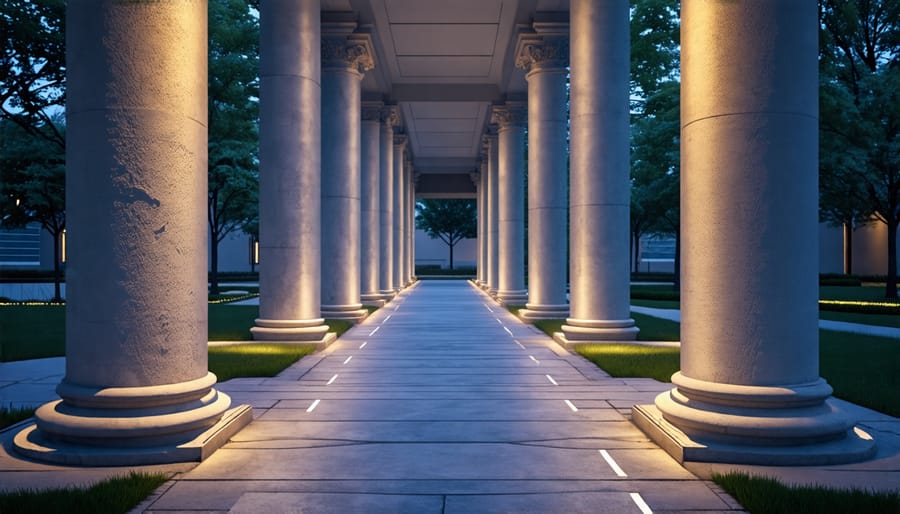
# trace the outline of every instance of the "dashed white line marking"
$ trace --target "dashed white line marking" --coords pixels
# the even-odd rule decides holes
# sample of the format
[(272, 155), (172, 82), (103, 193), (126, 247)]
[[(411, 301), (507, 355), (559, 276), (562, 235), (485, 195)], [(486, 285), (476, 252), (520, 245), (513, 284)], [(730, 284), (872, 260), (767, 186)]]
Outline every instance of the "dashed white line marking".
[(382, 326), (378, 326), (367, 335), (371, 336), (374, 335), (381, 327)]
[(511, 336), (513, 336), (513, 334), (508, 328), (504, 326), (503, 329)]
[(367, 341), (363, 342), (360, 346), (359, 349), (363, 349), (366, 346), (368, 342)]
[(487, 304), (483, 304), (488, 311), (492, 313), (493, 313), (493, 311)]
[(495, 318), (498, 323), (502, 325), (503, 323), (499, 318)]
[(326, 384), (326, 385), (330, 385), (331, 384), (338, 378), (338, 374), (334, 374), (330, 379)]
[(647, 504), (643, 499), (639, 493), (630, 493), (630, 497), (640, 510), (644, 514), (653, 514), (653, 512)]
[(529, 354), (529, 358), (537, 364), (541, 364), (540, 363), (534, 356), (530, 355)]
[(515, 343), (521, 347), (524, 351), (525, 349), (524, 345), (521, 345), (523, 344), (516, 340), (515, 339)]
[(601, 449), (599, 452), (606, 462), (619, 477), (627, 477), (627, 475), (611, 456), (605, 449)]
[(559, 384), (548, 374), (547, 373), (546, 377), (553, 385), (558, 386)]
[(316, 399), (307, 409), (306, 412), (309, 413), (313, 411), (321, 401), (320, 399)]
[(347, 358), (343, 363), (345, 366), (353, 357), (352, 355), (348, 357)]
[(393, 315), (389, 315), (383, 320), (382, 324), (385, 324), (392, 316)]
[(566, 399), (564, 401), (570, 409), (574, 412), (578, 412), (578, 409), (570, 400)]

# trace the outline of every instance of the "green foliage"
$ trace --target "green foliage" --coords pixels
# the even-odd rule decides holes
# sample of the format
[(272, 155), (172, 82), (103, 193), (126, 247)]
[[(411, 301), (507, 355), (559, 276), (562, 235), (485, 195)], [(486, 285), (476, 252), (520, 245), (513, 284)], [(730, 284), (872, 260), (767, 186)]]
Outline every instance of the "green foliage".
[(257, 17), (253, 16), (246, 0), (211, 0), (208, 5), (209, 19), (209, 80), (208, 85), (209, 117), (208, 220), (211, 238), (211, 293), (218, 293), (218, 245), (228, 235), (238, 230), (254, 234), (258, 232), (258, 102), (259, 25)]
[(824, 330), (820, 330), (820, 353), (819, 357), (820, 373), (833, 388), (835, 396), (894, 416), (900, 416), (900, 373), (898, 367), (900, 360), (900, 343), (897, 339), (869, 336)]
[(65, 105), (65, 0), (4, 0), (0, 5), (0, 33), (2, 37), (4, 51), (0, 55), (0, 119), (12, 122), (29, 135), (56, 146), (55, 153), (61, 153), (65, 147), (65, 136), (51, 117)]
[(769, 477), (752, 476), (742, 472), (729, 472), (725, 474), (713, 473), (712, 480), (732, 496), (751, 514), (787, 514), (806, 513), (829, 514), (833, 513), (872, 514), (883, 514), (900, 513), (900, 492), (873, 492), (857, 489), (835, 489), (818, 486), (787, 486)]
[(79, 514), (124, 514), (137, 505), (160, 486), (168, 480), (168, 476), (161, 473), (149, 473), (132, 471), (126, 476), (116, 477), (101, 481), (86, 489), (73, 487), (44, 490), (22, 490), (0, 494), (0, 512), (6, 513)]
[(417, 201), (415, 221), (416, 228), (425, 231), (430, 238), (442, 240), (450, 249), (450, 269), (453, 270), (453, 248), (462, 238), (473, 238), (477, 236), (477, 209), (475, 200), (429, 199)]
[(65, 306), (0, 306), (0, 362), (6, 362), (30, 359), (61, 356), (65, 354)]
[(820, 38), (820, 162), (820, 201), (823, 205), (819, 215), (832, 223), (852, 223), (871, 214), (888, 227), (888, 268), (885, 297), (897, 299), (897, 231), (900, 224), (900, 0), (821, 0), (820, 5), (820, 18), (823, 28)]
[(31, 417), (34, 414), (35, 408), (19, 407), (8, 407), (0, 406), (0, 430)]

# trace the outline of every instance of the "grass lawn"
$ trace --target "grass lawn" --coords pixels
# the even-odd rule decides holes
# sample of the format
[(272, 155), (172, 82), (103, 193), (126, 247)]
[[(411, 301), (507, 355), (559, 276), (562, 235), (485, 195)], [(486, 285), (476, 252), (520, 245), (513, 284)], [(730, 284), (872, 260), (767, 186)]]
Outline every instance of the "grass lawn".
[(0, 406), (0, 430), (32, 416), (35, 410), (34, 408), (25, 408)]
[[(0, 362), (5, 362), (29, 359), (63, 356), (65, 352), (65, 306), (0, 306)], [(259, 315), (259, 306), (245, 305), (212, 304), (208, 306), (209, 330), (209, 341), (251, 341), (250, 329)], [(325, 320), (331, 330), (340, 335), (353, 326), (351, 322), (339, 320)]]
[(635, 299), (631, 299), (631, 305), (663, 309), (673, 309), (677, 310), (680, 309), (680, 301), (670, 300), (655, 300)]
[(885, 286), (880, 286), (820, 286), (819, 291), (819, 299), (840, 300), (882, 301), (884, 301)]
[(751, 514), (780, 514), (811, 513), (823, 514), (840, 513), (867, 514), (883, 514), (900, 513), (900, 493), (874, 493), (869, 491), (803, 486), (786, 486), (771, 478), (750, 476), (743, 473), (714, 474), (713, 480), (740, 503)]
[(306, 355), (312, 353), (316, 348), (312, 345), (294, 345), (255, 343), (224, 346), (209, 347), (209, 369), (217, 375), (219, 382), (239, 377), (273, 377)]
[(678, 348), (668, 347), (655, 347), (630, 344), (595, 344), (577, 347), (577, 352), (585, 357), (614, 377), (644, 377), (653, 378), (662, 382), (669, 382), (672, 375), (680, 369), (680, 352)]
[(896, 316), (887, 314), (869, 314), (846, 312), (839, 312), (820, 310), (819, 315), (820, 319), (883, 326), (900, 328), (900, 316)]
[[(679, 341), (680, 337), (680, 324), (676, 322), (636, 313), (632, 313), (632, 317), (635, 321), (640, 331), (638, 335), (638, 340), (645, 341)], [(565, 320), (535, 320), (534, 325), (552, 337), (554, 332), (560, 332)]]
[(104, 480), (86, 489), (72, 487), (40, 491), (24, 490), (4, 493), (0, 493), (0, 512), (6, 513), (79, 514), (124, 514), (137, 505), (168, 479), (167, 475), (160, 473), (132, 472), (128, 475)]

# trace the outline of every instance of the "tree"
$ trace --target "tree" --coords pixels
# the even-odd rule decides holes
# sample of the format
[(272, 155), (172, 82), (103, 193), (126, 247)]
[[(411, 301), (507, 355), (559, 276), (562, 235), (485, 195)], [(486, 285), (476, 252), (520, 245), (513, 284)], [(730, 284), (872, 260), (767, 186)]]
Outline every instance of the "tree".
[[(65, 228), (65, 158), (63, 150), (48, 139), (35, 137), (20, 126), (2, 118), (0, 122), (0, 226), (8, 229), (21, 228), (32, 222), (38, 222), (54, 239), (54, 301), (61, 301), (61, 235)], [(64, 137), (64, 129), (60, 119), (53, 120), (58, 126), (53, 130)], [(38, 130), (48, 130), (37, 126)]]
[(675, 0), (641, 0), (633, 4), (631, 15), (631, 33), (632, 163), (631, 178), (632, 184), (631, 227), (635, 267), (637, 269), (640, 237), (647, 233), (672, 234), (676, 241), (674, 289), (680, 289), (680, 153), (679, 149), (680, 127), (679, 43), (680, 37), (679, 2)]
[(258, 216), (258, 51), (259, 31), (258, 18), (252, 15), (248, 2), (244, 0), (213, 0), (208, 3), (209, 17), (209, 142), (208, 165), (208, 222), (210, 230), (211, 255), (210, 292), (218, 295), (218, 247), (227, 235), (239, 230), (249, 232)]
[(3, 52), (0, 56), (0, 117), (17, 125), (30, 136), (41, 138), (56, 145), (60, 151), (65, 149), (65, 138), (60, 125), (51, 118), (65, 106), (65, 0), (4, 0), (0, 5), (0, 31), (3, 35)]
[(821, 23), (823, 27), (820, 63), (821, 82), (820, 109), (822, 163), (820, 183), (826, 188), (823, 201), (842, 195), (849, 199), (857, 198), (863, 201), (843, 216), (851, 219), (855, 212), (864, 214), (871, 212), (875, 219), (887, 225), (888, 266), (885, 297), (897, 299), (897, 232), (900, 225), (900, 0), (821, 0), (820, 5)]
[(462, 239), (477, 237), (477, 227), (476, 223), (477, 211), (475, 200), (426, 199), (417, 202), (415, 221), (416, 228), (425, 231), (428, 236), (433, 239), (440, 239), (449, 246), (450, 258), (450, 270), (454, 269), (453, 253), (455, 245)]

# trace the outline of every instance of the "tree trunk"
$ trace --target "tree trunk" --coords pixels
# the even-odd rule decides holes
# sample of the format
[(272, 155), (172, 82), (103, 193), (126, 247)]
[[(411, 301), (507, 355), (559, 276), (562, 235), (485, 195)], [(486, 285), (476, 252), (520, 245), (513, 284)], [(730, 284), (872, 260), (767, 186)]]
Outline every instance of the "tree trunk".
[(852, 275), (852, 250), (853, 226), (852, 221), (843, 223), (844, 241), (844, 275)]
[(57, 231), (53, 233), (54, 245), (54, 296), (53, 301), (58, 302), (62, 301), (61, 294), (61, 259), (60, 250), (61, 240), (60, 242), (61, 231)]
[(895, 216), (890, 216), (888, 220), (887, 236), (888, 250), (888, 267), (885, 297), (889, 299), (898, 299), (897, 282), (897, 239), (898, 221)]
[(450, 251), (450, 255), (449, 262), (450, 270), (454, 270), (454, 261), (453, 257), (454, 247), (456, 245), (451, 243), (449, 246)]
[(218, 274), (218, 248), (219, 242), (218, 235), (213, 233), (210, 239), (212, 243), (210, 250), (211, 254), (210, 259), (210, 289), (209, 294), (219, 294)]

